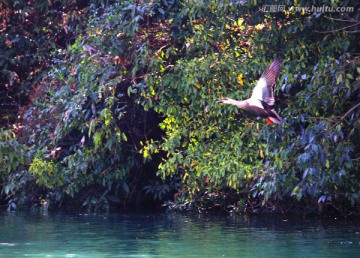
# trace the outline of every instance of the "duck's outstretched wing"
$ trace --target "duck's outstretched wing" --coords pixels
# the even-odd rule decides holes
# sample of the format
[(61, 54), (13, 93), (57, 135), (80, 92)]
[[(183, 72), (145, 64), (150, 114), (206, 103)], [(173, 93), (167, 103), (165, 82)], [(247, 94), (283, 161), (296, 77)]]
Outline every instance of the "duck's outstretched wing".
[(274, 92), (275, 84), (280, 72), (281, 66), (281, 60), (280, 58), (276, 58), (271, 65), (267, 67), (254, 88), (250, 99), (256, 100), (260, 100), (262, 103), (266, 103), (269, 106), (273, 106), (275, 103)]

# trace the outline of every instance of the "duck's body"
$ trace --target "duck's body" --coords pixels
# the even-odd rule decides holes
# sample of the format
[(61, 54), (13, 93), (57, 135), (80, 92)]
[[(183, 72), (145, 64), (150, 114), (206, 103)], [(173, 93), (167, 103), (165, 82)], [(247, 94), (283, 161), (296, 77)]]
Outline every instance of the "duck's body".
[(224, 98), (218, 101), (222, 103), (235, 105), (239, 108), (247, 111), (260, 117), (265, 118), (269, 124), (280, 124), (281, 118), (274, 109), (271, 109), (275, 103), (274, 93), (275, 83), (280, 71), (281, 60), (277, 58), (273, 62), (264, 72), (253, 90), (252, 95), (249, 99), (240, 101), (228, 98)]

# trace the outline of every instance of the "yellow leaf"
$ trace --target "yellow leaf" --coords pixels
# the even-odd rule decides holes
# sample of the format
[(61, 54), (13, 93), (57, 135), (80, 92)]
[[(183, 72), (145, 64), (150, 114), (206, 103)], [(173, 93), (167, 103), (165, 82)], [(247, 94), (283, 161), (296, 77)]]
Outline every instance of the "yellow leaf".
[(326, 165), (325, 163), (326, 168), (328, 168), (329, 170), (330, 165), (329, 160), (326, 160)]
[(149, 156), (148, 150), (146, 149), (144, 149), (143, 156), (145, 159)]
[(244, 82), (243, 84), (243, 74), (239, 74), (237, 78), (240, 85), (241, 86), (243, 86)]
[(184, 182), (188, 176), (188, 173), (184, 173), (183, 180)]
[(256, 30), (261, 30), (266, 26), (263, 24), (257, 24), (255, 27)]
[(201, 87), (201, 85), (197, 83), (194, 83), (194, 86), (198, 89), (202, 88)]
[(252, 174), (248, 174), (243, 177), (247, 179), (252, 179), (254, 176)]
[(260, 149), (260, 157), (263, 158), (264, 158), (264, 154), (262, 149)]
[(296, 186), (293, 191), (293, 193), (295, 193), (296, 194), (299, 190), (299, 186)]

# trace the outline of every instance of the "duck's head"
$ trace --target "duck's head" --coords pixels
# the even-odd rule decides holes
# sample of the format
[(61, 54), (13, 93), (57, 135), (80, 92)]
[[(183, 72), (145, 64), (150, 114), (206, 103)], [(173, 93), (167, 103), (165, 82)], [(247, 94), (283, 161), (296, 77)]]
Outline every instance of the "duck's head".
[(217, 103), (232, 104), (233, 104), (234, 100), (230, 98), (225, 97), (221, 99), (216, 101)]

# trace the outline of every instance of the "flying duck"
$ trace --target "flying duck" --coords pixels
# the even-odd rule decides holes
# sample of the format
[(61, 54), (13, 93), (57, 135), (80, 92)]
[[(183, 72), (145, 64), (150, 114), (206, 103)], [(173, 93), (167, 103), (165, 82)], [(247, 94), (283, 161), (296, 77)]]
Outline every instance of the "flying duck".
[(247, 111), (258, 116), (266, 119), (269, 124), (280, 124), (281, 118), (274, 109), (271, 109), (275, 103), (274, 93), (275, 83), (279, 75), (281, 67), (281, 62), (280, 58), (276, 58), (271, 65), (266, 68), (253, 90), (252, 94), (250, 98), (245, 100), (236, 100), (226, 97), (216, 102), (235, 105), (239, 108)]

